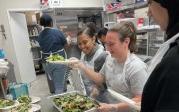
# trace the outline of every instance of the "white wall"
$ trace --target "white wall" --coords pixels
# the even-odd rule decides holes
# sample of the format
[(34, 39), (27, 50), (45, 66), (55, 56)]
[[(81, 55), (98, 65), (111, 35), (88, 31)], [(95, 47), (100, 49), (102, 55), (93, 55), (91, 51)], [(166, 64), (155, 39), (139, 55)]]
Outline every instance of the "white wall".
[[(7, 10), (12, 9), (39, 9), (40, 7), (40, 0), (0, 0), (0, 23), (4, 25), (5, 27), (6, 35), (7, 39), (6, 40), (2, 38), (1, 39), (1, 34), (0, 37), (0, 47), (3, 47), (6, 53), (6, 56), (9, 61), (13, 63), (15, 72), (16, 75), (21, 73), (21, 69), (23, 68), (20, 68), (19, 61), (17, 58), (16, 49), (14, 47), (16, 43), (13, 40), (13, 36), (12, 36), (8, 19), (8, 15)], [(75, 8), (84, 7), (102, 7), (102, 0), (63, 0), (64, 2), (64, 6), (62, 7), (71, 7)], [(21, 79), (16, 79), (19, 80)]]
[[(2, 43), (0, 43), (3, 48), (4, 48), (6, 55), (7, 59), (9, 59), (9, 61), (13, 63), (14, 67), (15, 74), (18, 75), (20, 74), (20, 70), (17, 58), (17, 55), (14, 48), (15, 43), (14, 42), (12, 38), (12, 34), (11, 33), (9, 24), (7, 11), (8, 9), (25, 8), (30, 8), (28, 9), (35, 8), (35, 9), (39, 8), (40, 4), (40, 0), (0, 0), (0, 17), (1, 25), (2, 23), (5, 27), (6, 34), (7, 38), (6, 41), (4, 38)], [(16, 79), (19, 80), (21, 79)]]
[[(3, 40), (4, 40), (2, 35), (1, 28), (0, 30), (0, 48), (4, 47), (3, 46)], [(0, 26), (2, 24), (0, 19)]]

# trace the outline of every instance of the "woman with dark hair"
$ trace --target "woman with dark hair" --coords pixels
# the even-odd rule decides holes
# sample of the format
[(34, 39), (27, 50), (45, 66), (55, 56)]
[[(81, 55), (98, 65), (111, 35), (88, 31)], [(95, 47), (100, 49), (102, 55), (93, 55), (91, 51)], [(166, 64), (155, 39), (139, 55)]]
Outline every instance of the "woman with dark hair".
[(167, 39), (167, 41), (162, 45), (161, 46), (151, 62), (151, 64), (149, 67), (149, 72), (150, 76), (144, 88), (142, 97), (141, 112), (179, 112), (179, 59), (179, 0), (149, 0), (148, 3), (149, 1), (148, 7), (149, 5), (148, 15), (154, 19), (160, 26), (162, 30), (166, 31)]
[[(85, 28), (80, 30), (77, 35), (78, 36), (77, 40), (78, 46), (81, 50), (82, 51), (81, 55), (81, 59), (80, 60), (88, 67), (94, 69), (94, 62), (97, 58), (104, 50), (102, 46), (99, 46), (98, 42), (97, 44), (96, 41), (95, 32), (94, 28), (88, 26)], [(87, 95), (91, 95), (92, 91), (95, 89), (95, 85), (94, 85), (93, 81), (92, 81), (88, 78), (85, 76), (83, 71), (81, 71), (82, 77), (85, 87), (87, 94)]]
[[(141, 101), (141, 96), (144, 84), (145, 84), (148, 75), (147, 74), (147, 68), (145, 63), (143, 62), (134, 54), (135, 50), (136, 34), (136, 30), (133, 23), (131, 22), (123, 22), (125, 23), (118, 24), (109, 30), (106, 36), (106, 48), (110, 53), (107, 57), (103, 66), (99, 73), (94, 71), (94, 70), (89, 68), (84, 64), (80, 62), (74, 63), (73, 62), (72, 67), (76, 67), (81, 69), (85, 74), (85, 75), (93, 81), (99, 86), (103, 84), (104, 83), (106, 83), (108, 89), (111, 89), (133, 100), (137, 102), (137, 103)], [(107, 92), (105, 94), (106, 101), (105, 103), (101, 103), (99, 108), (98, 108), (100, 112), (129, 112), (131, 111), (129, 106), (125, 103), (123, 103), (115, 99)]]
[(64, 48), (67, 43), (66, 39), (63, 33), (57, 29), (52, 28), (53, 24), (53, 20), (52, 20), (51, 16), (47, 15), (48, 14), (43, 14), (40, 19), (40, 24), (45, 27), (44, 28), (40, 33), (38, 39), (39, 44), (42, 51), (42, 55), (43, 65), (45, 72), (47, 76), (48, 81), (51, 94), (52, 93), (61, 93), (65, 91), (66, 91), (66, 87), (65, 82), (66, 84), (65, 77), (66, 67), (65, 65), (61, 65), (57, 64), (46, 63), (46, 58), (51, 54), (58, 54), (64, 57), (66, 57)]

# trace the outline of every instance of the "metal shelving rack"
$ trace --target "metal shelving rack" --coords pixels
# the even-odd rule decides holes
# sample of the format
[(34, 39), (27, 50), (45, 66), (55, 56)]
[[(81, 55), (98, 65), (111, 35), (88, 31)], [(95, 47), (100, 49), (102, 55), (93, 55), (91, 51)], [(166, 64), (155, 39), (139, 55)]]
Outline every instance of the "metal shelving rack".
[(158, 25), (148, 25), (137, 29), (137, 33), (140, 34), (141, 33), (152, 32), (160, 29), (160, 26)]
[[(148, 23), (149, 25), (142, 27), (138, 29), (137, 30), (137, 35), (141, 35), (140, 39), (137, 40), (138, 47), (138, 51), (137, 53), (141, 55), (152, 56), (155, 54), (158, 49), (161, 43), (162, 44), (164, 41), (164, 32), (161, 32), (160, 28), (158, 25), (151, 25), (151, 21), (150, 18)], [(142, 2), (129, 4), (124, 5), (114, 10), (110, 11), (106, 11), (106, 14), (111, 17), (112, 14), (125, 12), (126, 11), (134, 10), (147, 7), (148, 3), (146, 1)], [(161, 33), (158, 33), (156, 32), (160, 32)], [(114, 15), (113, 17), (115, 17)], [(109, 3), (109, 0), (108, 1)], [(153, 47), (154, 46), (156, 47)]]
[(41, 61), (41, 54), (40, 50), (41, 52), (40, 47), (37, 41), (37, 40), (39, 33), (41, 30), (40, 26), (37, 24), (32, 24), (27, 26), (28, 28), (29, 35), (29, 39), (31, 43), (31, 49), (33, 57), (34, 67), (37, 74), (39, 73), (43, 73), (44, 72)]
[[(164, 38), (161, 37), (165, 35), (164, 34), (163, 31), (162, 33), (159, 26), (157, 25), (150, 25), (146, 26), (137, 30), (137, 34), (139, 35), (143, 35), (143, 37), (138, 39), (139, 42), (140, 40), (142, 41), (138, 43), (142, 43), (137, 47), (140, 48), (141, 48), (142, 45), (143, 49), (146, 49), (145, 55), (149, 56), (153, 56), (156, 52), (158, 49), (161, 43), (162, 44), (164, 42)], [(156, 38), (159, 37), (160, 37), (160, 40)], [(146, 43), (146, 46), (144, 46), (144, 43)], [(158, 46), (154, 48), (153, 46)], [(158, 35), (161, 34), (163, 35)], [(160, 33), (157, 33), (158, 32)]]
[(139, 2), (141, 3), (137, 3), (125, 5), (119, 8), (114, 10), (115, 11), (109, 11), (107, 12), (108, 14), (113, 13), (117, 13), (125, 11), (138, 9), (147, 7), (147, 2)]

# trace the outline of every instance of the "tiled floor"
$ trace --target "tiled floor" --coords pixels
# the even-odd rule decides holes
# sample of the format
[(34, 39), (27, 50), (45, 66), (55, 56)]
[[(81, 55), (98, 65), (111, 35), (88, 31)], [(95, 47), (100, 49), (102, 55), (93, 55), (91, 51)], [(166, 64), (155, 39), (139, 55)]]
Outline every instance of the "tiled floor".
[(37, 79), (36, 80), (32, 82), (29, 89), (30, 95), (41, 97), (46, 97), (50, 95), (49, 89), (48, 86), (47, 79), (45, 74), (39, 74), (41, 75), (37, 75)]

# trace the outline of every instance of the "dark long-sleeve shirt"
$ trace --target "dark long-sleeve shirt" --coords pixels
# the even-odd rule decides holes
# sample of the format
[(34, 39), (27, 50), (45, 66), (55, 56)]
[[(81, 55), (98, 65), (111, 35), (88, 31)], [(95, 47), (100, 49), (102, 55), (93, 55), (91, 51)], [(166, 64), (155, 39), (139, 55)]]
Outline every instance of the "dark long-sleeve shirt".
[(170, 45), (170, 49), (167, 52), (161, 61), (156, 67), (152, 73), (151, 74), (144, 88), (142, 97), (141, 112), (179, 112), (179, 37), (175, 42)]

